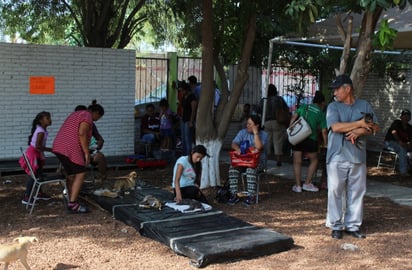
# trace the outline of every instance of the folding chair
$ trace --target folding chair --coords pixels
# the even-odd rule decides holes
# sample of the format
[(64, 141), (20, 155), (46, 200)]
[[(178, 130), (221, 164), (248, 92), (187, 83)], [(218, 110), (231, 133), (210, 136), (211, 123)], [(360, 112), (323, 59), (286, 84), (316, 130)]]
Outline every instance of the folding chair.
[[(398, 159), (398, 154), (395, 152), (391, 150), (384, 147), (383, 147), (380, 152), (377, 165), (376, 167), (378, 168), (382, 166), (391, 167), (392, 167), (393, 172), (395, 172)], [(388, 160), (383, 156), (389, 156), (389, 160)]]
[[(272, 175), (267, 171), (267, 156), (266, 159), (265, 158), (264, 163), (263, 170), (258, 172), (257, 174), (256, 185), (256, 204), (258, 204), (259, 200), (260, 185), (263, 180), (266, 180), (266, 182), (269, 195), (270, 193), (270, 184), (266, 179)], [(245, 181), (247, 181), (246, 177), (246, 173), (245, 172), (241, 174), (243, 189), (245, 194), (247, 194), (246, 189)]]
[[(30, 171), (30, 175), (33, 179), (34, 181), (33, 185), (28, 201), (29, 202), (26, 206), (26, 210), (31, 204), (30, 215), (31, 215), (38, 199), (37, 197), (42, 185), (54, 183), (59, 183), (63, 187), (62, 192), (67, 189), (66, 182), (66, 178), (64, 175), (60, 174), (45, 175), (37, 176), (34, 171), (31, 165), (25, 152), (24, 152), (22, 147), (20, 147), (20, 150), (23, 156), (25, 162)], [(63, 195), (63, 199), (64, 201), (64, 197)], [(66, 204), (65, 200), (64, 203)]]

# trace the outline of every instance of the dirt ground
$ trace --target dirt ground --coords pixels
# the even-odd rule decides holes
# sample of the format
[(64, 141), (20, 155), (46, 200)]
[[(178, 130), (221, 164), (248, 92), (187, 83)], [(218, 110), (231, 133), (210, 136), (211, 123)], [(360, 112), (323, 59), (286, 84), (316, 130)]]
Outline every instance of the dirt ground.
[[(291, 250), (267, 256), (208, 265), (205, 269), (412, 269), (412, 208), (398, 205), (384, 198), (365, 198), (364, 219), (362, 229), (367, 235), (366, 239), (361, 240), (346, 236), (340, 241), (331, 238), (329, 229), (324, 226), (325, 220), (327, 191), (323, 190), (317, 193), (304, 192), (299, 194), (291, 191), (292, 181), (275, 177), (269, 179), (271, 194), (267, 193), (264, 185), (259, 204), (248, 208), (241, 205), (229, 206), (213, 202), (215, 191), (211, 189), (205, 190), (213, 206), (231, 215), (258, 226), (269, 228), (293, 238), (295, 245)], [(113, 219), (110, 213), (90, 205), (91, 213), (83, 215), (66, 214), (61, 199), (57, 198), (49, 202), (44, 202), (35, 208), (33, 215), (29, 215), (21, 203), (21, 199), (25, 185), (25, 175), (12, 175), (0, 177), (0, 244), (9, 243), (14, 238), (21, 235), (37, 236), (40, 241), (29, 248), (28, 262), (32, 269), (162, 269), (191, 269), (188, 257), (176, 255), (168, 246), (142, 236), (133, 228)], [(139, 178), (149, 183), (168, 188), (173, 169), (169, 166), (163, 169), (137, 170)], [(412, 177), (401, 179), (389, 170), (374, 168), (371, 161), (368, 179), (412, 187)], [(125, 177), (131, 170), (110, 171), (109, 178)], [(226, 178), (227, 164), (221, 164), (222, 179)], [(8, 269), (24, 269), (20, 263), (13, 263)], [(352, 244), (355, 250), (346, 250), (347, 244)], [(54, 185), (49, 192), (57, 191)]]

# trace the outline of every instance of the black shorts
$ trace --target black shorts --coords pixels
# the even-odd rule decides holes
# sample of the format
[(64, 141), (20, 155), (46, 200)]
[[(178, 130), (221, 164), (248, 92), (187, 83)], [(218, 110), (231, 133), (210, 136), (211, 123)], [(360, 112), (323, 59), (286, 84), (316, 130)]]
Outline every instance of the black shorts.
[(60, 161), (67, 175), (72, 175), (85, 172), (87, 171), (87, 168), (84, 166), (74, 163), (66, 156), (58, 153), (54, 153)]
[(319, 146), (317, 141), (307, 138), (302, 142), (296, 145), (292, 146), (292, 150), (295, 151), (299, 151), (309, 153), (318, 152)]

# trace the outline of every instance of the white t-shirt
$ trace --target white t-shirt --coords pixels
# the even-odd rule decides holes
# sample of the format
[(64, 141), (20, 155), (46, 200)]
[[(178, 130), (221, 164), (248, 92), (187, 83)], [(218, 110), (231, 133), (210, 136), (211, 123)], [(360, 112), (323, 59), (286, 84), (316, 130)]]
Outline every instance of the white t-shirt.
[(189, 161), (190, 156), (181, 156), (176, 162), (174, 166), (173, 172), (173, 176), (172, 187), (175, 188), (175, 184), (174, 186), (178, 164), (180, 164), (183, 166), (183, 170), (182, 174), (180, 178), (180, 187), (193, 186), (195, 185), (195, 181), (196, 175), (194, 168), (192, 166)]

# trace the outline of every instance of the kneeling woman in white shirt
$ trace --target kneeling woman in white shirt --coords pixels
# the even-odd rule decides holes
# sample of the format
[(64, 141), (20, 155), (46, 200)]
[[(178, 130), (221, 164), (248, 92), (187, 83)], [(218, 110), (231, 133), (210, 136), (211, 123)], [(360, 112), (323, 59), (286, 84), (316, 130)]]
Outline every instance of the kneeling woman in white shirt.
[(206, 156), (208, 156), (206, 148), (202, 145), (196, 145), (192, 150), (190, 155), (186, 156), (181, 156), (176, 162), (174, 166), (173, 173), (173, 179), (172, 186), (174, 190), (175, 200), (178, 204), (184, 199), (194, 199), (204, 203), (208, 203), (207, 199), (202, 193), (199, 188), (200, 184), (201, 170), (201, 160)]

